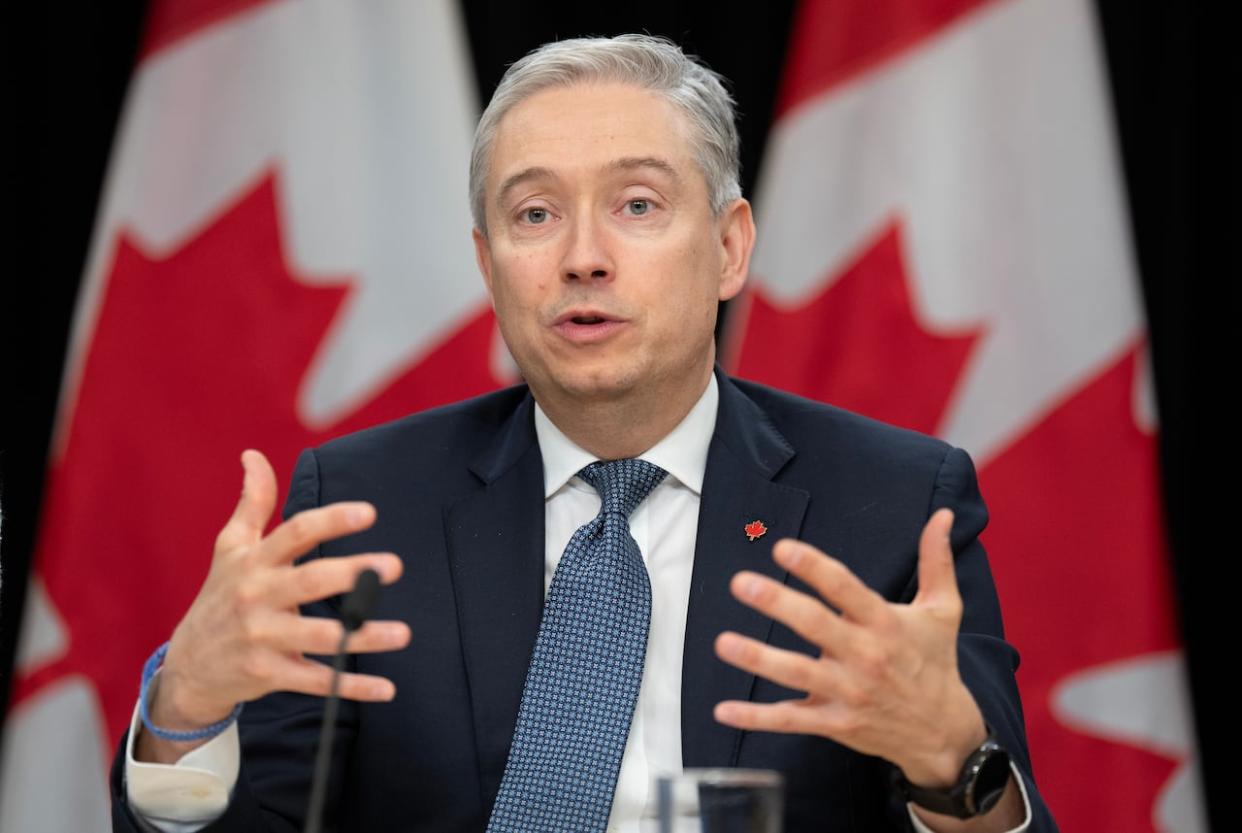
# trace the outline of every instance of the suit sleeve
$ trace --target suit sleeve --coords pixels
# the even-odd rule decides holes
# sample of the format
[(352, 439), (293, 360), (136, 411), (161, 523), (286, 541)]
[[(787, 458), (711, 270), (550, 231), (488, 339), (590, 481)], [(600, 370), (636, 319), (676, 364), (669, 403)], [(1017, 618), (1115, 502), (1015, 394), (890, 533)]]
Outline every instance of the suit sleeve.
[[(296, 833), (303, 828), (323, 710), (323, 698), (278, 691), (245, 705), (238, 723), (242, 753), (237, 782), (225, 813), (201, 829), (200, 833)], [(346, 758), (355, 732), (356, 708), (350, 701), (341, 701), (324, 815), (325, 829), (335, 829)], [(283, 517), (320, 505), (319, 469), (314, 451), (304, 451), (297, 461)], [(122, 738), (110, 777), (114, 833), (144, 833), (148, 829), (141, 824), (127, 801), (124, 779), (127, 736)], [(338, 617), (335, 600), (326, 600), (302, 607), (304, 615)], [(301, 560), (318, 557), (318, 550), (313, 550)]]
[(1057, 826), (1034, 781), (1026, 737), (1022, 707), (1015, 676), (1019, 663), (1018, 651), (1005, 640), (999, 601), (985, 551), (978, 537), (988, 522), (988, 512), (979, 490), (973, 463), (964, 451), (954, 448), (949, 451), (941, 463), (927, 516), (946, 506), (956, 514), (950, 538), (956, 558), (957, 581), (963, 601), (963, 616), (958, 639), (958, 663), (963, 681), (974, 696), (987, 723), (992, 726), (1022, 778), (1031, 807), (1030, 833), (1053, 833)]

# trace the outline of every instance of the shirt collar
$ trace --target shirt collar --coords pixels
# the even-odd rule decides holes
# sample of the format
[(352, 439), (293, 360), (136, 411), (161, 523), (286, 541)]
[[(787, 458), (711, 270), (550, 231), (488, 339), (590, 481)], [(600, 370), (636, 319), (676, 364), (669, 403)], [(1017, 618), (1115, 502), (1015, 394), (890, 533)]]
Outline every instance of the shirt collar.
[[(682, 421), (666, 436), (638, 457), (660, 467), (697, 494), (701, 494), (709, 446), (715, 429), (719, 398), (718, 384), (714, 372), (703, 394)], [(543, 460), (545, 500), (556, 493), (584, 467), (599, 458), (577, 445), (552, 423), (537, 402), (534, 417), (536, 433)]]

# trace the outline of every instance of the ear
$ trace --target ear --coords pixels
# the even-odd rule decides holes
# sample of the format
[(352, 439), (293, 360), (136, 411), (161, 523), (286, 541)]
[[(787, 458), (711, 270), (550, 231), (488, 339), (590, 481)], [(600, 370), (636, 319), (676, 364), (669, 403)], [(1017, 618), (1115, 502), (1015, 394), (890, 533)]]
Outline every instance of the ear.
[(490, 299), (494, 299), (492, 277), (492, 264), (490, 250), (486, 236), (477, 228), (472, 228), (472, 237), (475, 249), (477, 265), (483, 277), (487, 290)]
[(721, 301), (735, 297), (742, 289), (748, 276), (749, 264), (755, 241), (756, 232), (750, 203), (740, 197), (724, 209), (718, 221), (720, 233), (720, 244), (723, 257), (718, 296)]

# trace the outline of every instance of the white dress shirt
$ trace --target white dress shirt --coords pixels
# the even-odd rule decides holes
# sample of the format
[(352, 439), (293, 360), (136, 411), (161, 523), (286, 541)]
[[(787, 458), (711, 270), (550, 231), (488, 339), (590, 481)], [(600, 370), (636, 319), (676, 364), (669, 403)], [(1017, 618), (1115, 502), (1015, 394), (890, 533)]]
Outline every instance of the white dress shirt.
[[(655, 777), (681, 771), (681, 668), (700, 501), (708, 450), (715, 428), (719, 393), (714, 373), (697, 403), (673, 431), (639, 457), (670, 473), (630, 515), (630, 529), (647, 566), (653, 592), (646, 662), (631, 727), (620, 768), (607, 830), (623, 833), (640, 830), (640, 819), (655, 817)], [(155, 833), (193, 833), (223, 812), (238, 774), (239, 744), (236, 725), (171, 765), (141, 763), (133, 760), (133, 739), (140, 725), (136, 707), (125, 757), (128, 803)], [(576, 472), (598, 458), (571, 442), (536, 405), (535, 427), (543, 461), (545, 505), (545, 593), (572, 533), (599, 514), (600, 497)], [(1025, 804), (1025, 821), (1010, 833), (1026, 831), (1032, 815), (1024, 784), (1015, 766), (1013, 770)], [(911, 811), (912, 822), (919, 833), (931, 833)]]
[[(630, 731), (620, 767), (608, 828), (611, 832), (637, 830), (640, 817), (655, 817), (653, 780), (656, 775), (681, 771), (680, 703), (682, 659), (700, 501), (708, 450), (715, 427), (719, 393), (714, 375), (700, 399), (678, 426), (639, 458), (668, 471), (668, 475), (632, 513), (628, 523), (650, 575), (652, 598), (646, 662)], [(535, 426), (544, 464), (545, 508), (545, 594), (564, 550), (574, 532), (598, 514), (601, 502), (599, 494), (576, 473), (599, 458), (571, 442), (537, 406)]]

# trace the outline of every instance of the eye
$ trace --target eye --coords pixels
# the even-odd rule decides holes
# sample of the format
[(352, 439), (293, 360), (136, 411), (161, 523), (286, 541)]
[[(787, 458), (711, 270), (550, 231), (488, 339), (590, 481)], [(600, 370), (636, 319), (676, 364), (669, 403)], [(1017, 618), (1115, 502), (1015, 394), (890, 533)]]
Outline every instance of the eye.
[(627, 201), (626, 205), (632, 216), (641, 216), (649, 213), (652, 206), (651, 201), (645, 198), (635, 198)]
[(518, 215), (523, 219), (532, 224), (542, 224), (548, 219), (549, 213), (546, 208), (536, 206), (525, 209)]

